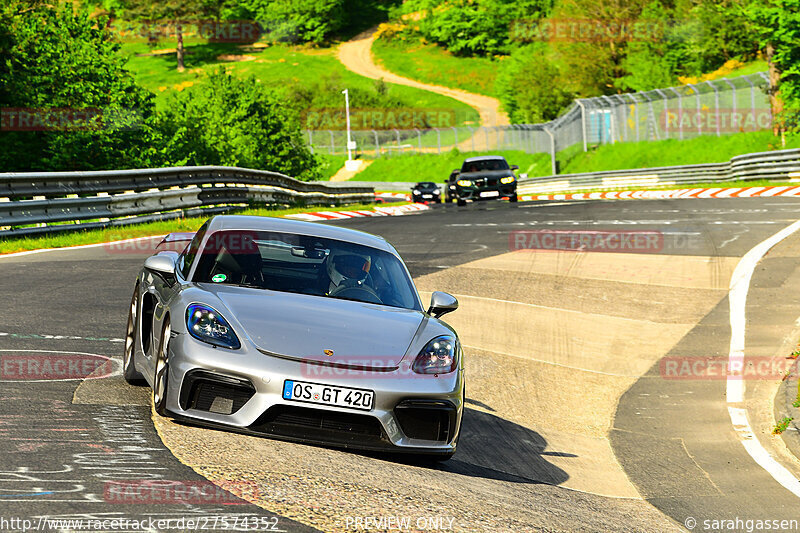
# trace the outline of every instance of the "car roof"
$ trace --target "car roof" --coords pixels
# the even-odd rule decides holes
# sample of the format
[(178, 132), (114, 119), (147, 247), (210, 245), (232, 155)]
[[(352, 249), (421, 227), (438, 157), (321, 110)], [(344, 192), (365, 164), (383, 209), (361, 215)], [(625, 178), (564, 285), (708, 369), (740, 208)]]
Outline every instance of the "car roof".
[(364, 232), (320, 223), (294, 220), (285, 218), (237, 215), (217, 215), (210, 219), (208, 229), (208, 234), (221, 230), (244, 230), (271, 231), (281, 233), (292, 233), (349, 242), (363, 245), (386, 251), (396, 255), (397, 253), (394, 249), (384, 238)]
[(494, 155), (487, 156), (481, 156), (464, 159), (464, 163), (468, 163), (472, 162), (492, 160), (505, 160), (504, 156)]

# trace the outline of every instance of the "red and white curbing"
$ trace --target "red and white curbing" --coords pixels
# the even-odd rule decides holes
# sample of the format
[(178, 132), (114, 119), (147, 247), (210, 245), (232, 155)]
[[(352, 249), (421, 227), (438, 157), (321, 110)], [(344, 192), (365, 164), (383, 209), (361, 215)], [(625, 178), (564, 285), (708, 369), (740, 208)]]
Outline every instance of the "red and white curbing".
[(685, 198), (733, 198), (756, 197), (791, 196), (800, 196), (800, 186), (762, 186), (758, 187), (730, 188), (700, 188), (669, 190), (646, 190), (556, 194), (520, 196), (522, 201), (542, 200), (579, 200), (602, 199), (662, 199)]
[(429, 209), (427, 205), (415, 203), (401, 206), (378, 206), (371, 210), (333, 211), (324, 211), (286, 215), (285, 218), (289, 218), (307, 221), (319, 221), (341, 219), (364, 217), (405, 215), (410, 212), (421, 211)]
[(392, 201), (411, 201), (411, 196), (410, 194), (391, 192), (385, 192), (383, 193), (376, 193), (375, 198), (377, 202)]

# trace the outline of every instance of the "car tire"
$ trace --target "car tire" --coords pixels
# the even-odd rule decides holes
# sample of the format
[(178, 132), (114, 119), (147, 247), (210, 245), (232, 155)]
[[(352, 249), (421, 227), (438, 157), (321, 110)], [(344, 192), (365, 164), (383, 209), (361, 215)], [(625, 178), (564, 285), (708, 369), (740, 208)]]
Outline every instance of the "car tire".
[(171, 328), (168, 316), (162, 328), (162, 332), (155, 364), (152, 388), (154, 408), (159, 415), (163, 416), (167, 416), (166, 402), (168, 389), (169, 373), (169, 364), (168, 360), (169, 346), (169, 341), (171, 334)]
[(509, 197), (509, 201), (513, 203), (519, 202), (518, 201), (518, 197), (516, 193), (510, 196)]
[(139, 287), (137, 283), (131, 299), (127, 324), (123, 356), (123, 376), (126, 382), (130, 384), (137, 385), (142, 384), (144, 380), (142, 374), (136, 370), (135, 363), (136, 342), (138, 317), (138, 295)]
[(460, 206), (466, 206), (466, 200), (460, 199), (461, 198), (457, 199), (457, 205)]

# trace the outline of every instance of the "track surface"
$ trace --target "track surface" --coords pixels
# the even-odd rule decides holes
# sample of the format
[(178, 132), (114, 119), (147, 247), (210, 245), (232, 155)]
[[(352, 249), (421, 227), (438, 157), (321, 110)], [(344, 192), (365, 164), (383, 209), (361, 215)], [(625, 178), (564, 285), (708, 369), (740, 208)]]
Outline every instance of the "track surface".
[[(330, 481), (322, 490), (291, 479), (298, 496), (255, 498), (264, 508), (281, 513), (280, 527), (294, 531), (308, 528), (286, 516), (328, 531), (354, 529), (341, 517), (325, 523), (325, 498), (353, 491), (337, 505), (368, 510), (371, 499), (373, 517), (398, 512), (439, 513), (451, 506), (455, 530), (671, 530), (692, 516), (701, 526), (708, 519), (799, 519), (798, 501), (750, 459), (737, 439), (725, 409), (724, 380), (662, 380), (657, 363), (625, 374), (620, 400), (607, 415), (594, 413), (601, 399), (560, 414), (558, 403), (572, 404), (561, 394), (583, 386), (562, 378), (539, 391), (508, 389), (482, 374), (468, 383), (468, 403), (462, 447), (454, 459), (439, 468), (401, 464), (389, 458), (367, 456), (159, 423), (168, 444), (199, 436), (235, 456), (234, 442), (248, 453), (254, 471), (283, 473), (282, 468)], [(730, 338), (725, 293), (732, 264), (753, 246), (800, 217), (798, 199), (751, 199), (490, 204), (457, 208), (447, 206), (416, 215), (350, 220), (336, 223), (382, 235), (397, 247), (423, 291), (438, 287), (468, 296), (453, 317), (468, 316), (475, 297), (571, 312), (594, 316), (635, 312), (653, 323), (660, 317), (648, 315), (648, 292), (636, 293), (636, 285), (607, 279), (614, 274), (581, 257), (567, 266), (567, 274), (539, 272), (536, 267), (564, 267), (548, 259), (506, 278), (495, 262), (509, 253), (509, 231), (524, 229), (643, 230), (679, 234), (687, 239), (663, 252), (674, 256), (714, 258), (714, 274), (703, 288), (694, 286), (690, 275), (657, 297), (679, 299), (657, 311), (676, 309), (674, 323), (691, 323), (680, 311), (702, 295), (706, 306), (696, 305), (698, 321), (665, 348), (669, 356), (726, 355)], [(225, 479), (225, 467), (247, 480), (246, 473), (224, 464), (184, 466), (163, 446), (151, 423), (146, 390), (126, 386), (117, 376), (76, 387), (78, 382), (1, 382), (0, 449), (6, 458), (0, 474), (0, 514), (6, 517), (69, 516), (119, 516), (266, 515), (265, 509), (247, 504), (234, 506), (124, 505), (103, 500), (106, 481), (124, 479), (201, 480), (195, 471)], [(30, 353), (23, 350), (94, 353), (119, 358), (131, 283), (146, 254), (123, 254), (101, 247), (0, 259), (0, 355)], [(748, 347), (763, 355), (775, 355), (796, 332), (799, 311), (789, 295), (799, 285), (800, 239), (794, 237), (779, 245), (757, 269), (748, 303)], [(599, 442), (607, 439), (635, 494), (622, 482), (613, 490), (574, 465), (590, 460), (562, 437), (571, 433), (547, 412), (575, 421), (606, 417), (609, 424), (592, 429), (573, 426), (576, 442)], [(534, 381), (548, 367), (491, 352), (488, 340), (467, 354), (506, 380)], [(769, 419), (769, 383), (748, 384), (747, 401), (755, 420)], [(578, 326), (572, 338), (547, 338), (535, 349), (566, 353), (582, 334)], [(403, 485), (459, 492), (413, 498), (398, 504)], [(571, 373), (576, 381), (607, 374), (616, 380), (614, 367), (592, 368), (590, 361)], [(385, 493), (359, 494), (364, 473), (387, 484)], [(621, 353), (660, 339), (616, 338), (613, 344)], [(572, 276), (595, 270), (577, 289)], [(274, 492), (282, 478), (273, 478), (261, 490)], [(667, 280), (651, 279), (646, 291), (667, 285)], [(633, 265), (641, 256), (630, 254), (624, 260)], [(462, 329), (461, 337), (485, 341)], [(203, 448), (191, 449), (195, 459), (203, 457)], [(790, 458), (782, 457), (788, 468), (798, 470)], [(516, 375), (503, 376), (507, 365)], [(763, 433), (769, 424), (753, 425)], [(538, 375), (521, 375), (527, 368)]]

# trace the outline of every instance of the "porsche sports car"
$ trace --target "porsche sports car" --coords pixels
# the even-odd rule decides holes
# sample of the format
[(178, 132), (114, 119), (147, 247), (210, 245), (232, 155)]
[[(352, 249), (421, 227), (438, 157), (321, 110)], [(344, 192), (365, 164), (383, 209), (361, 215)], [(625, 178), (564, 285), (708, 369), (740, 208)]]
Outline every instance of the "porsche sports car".
[(441, 191), (438, 185), (432, 182), (417, 182), (412, 189), (412, 201), (417, 202), (430, 202), (441, 203)]
[(366, 233), (327, 225), (276, 218), (225, 215), (210, 218), (196, 234), (172, 234), (163, 240), (157, 253), (147, 259), (136, 280), (130, 305), (124, 355), (124, 378), (132, 383), (145, 379), (152, 389), (154, 406), (158, 414), (237, 431), (339, 447), (407, 452), (444, 460), (456, 453), (464, 402), (464, 366), (462, 349), (456, 332), (438, 317), (457, 308), (457, 300), (449, 294), (434, 291), (426, 311), (408, 271), (395, 249), (383, 239)]

